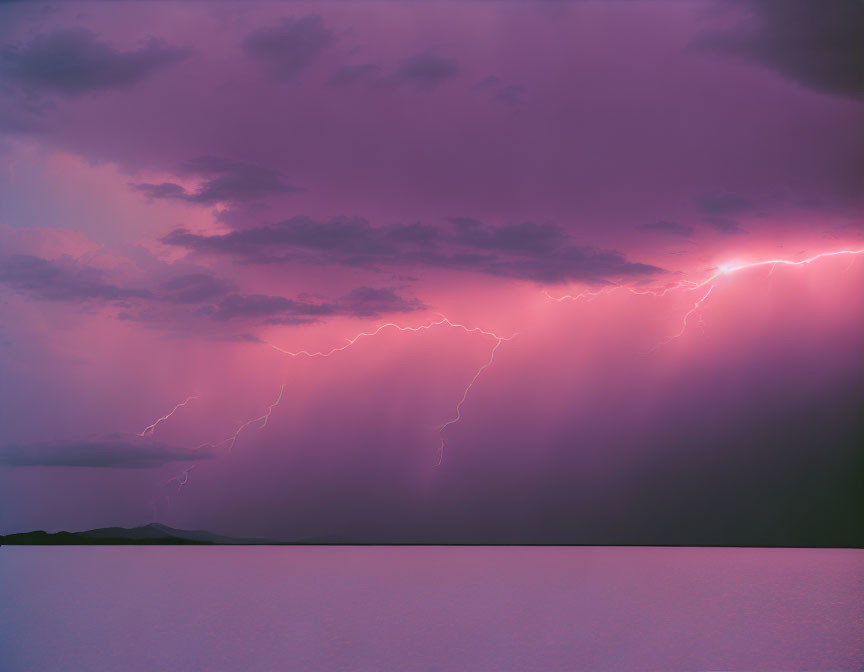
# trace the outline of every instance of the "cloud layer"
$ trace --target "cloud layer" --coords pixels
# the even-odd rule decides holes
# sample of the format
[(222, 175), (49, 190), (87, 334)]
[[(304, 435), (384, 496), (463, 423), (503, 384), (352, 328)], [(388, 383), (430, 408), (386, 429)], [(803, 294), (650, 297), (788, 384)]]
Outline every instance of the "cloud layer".
[(283, 183), (277, 171), (258, 165), (234, 161), (218, 157), (206, 156), (187, 162), (182, 168), (183, 173), (202, 179), (201, 183), (192, 193), (179, 184), (168, 182), (158, 184), (144, 183), (131, 183), (131, 188), (144, 194), (152, 199), (180, 200), (203, 205), (210, 205), (222, 202), (242, 202), (259, 200), (273, 195), (294, 193), (301, 190), (296, 187)]
[(742, 8), (746, 15), (730, 28), (712, 30), (700, 37), (695, 43), (699, 48), (716, 51), (769, 67), (801, 85), (823, 93), (859, 99), (864, 95), (864, 70), (861, 65), (864, 60), (864, 5), (857, 0), (833, 0), (827, 3), (816, 0), (757, 0), (745, 3), (740, 0), (727, 0), (728, 4)]
[(148, 288), (128, 287), (107, 280), (105, 272), (71, 260), (51, 261), (31, 255), (13, 255), (0, 261), (0, 284), (32, 298), (48, 301), (75, 303), (105, 303), (141, 309), (138, 313), (127, 310), (120, 314), (121, 318), (151, 321), (171, 318), (172, 313), (163, 311), (171, 306), (183, 307), (182, 315), (210, 319), (217, 321), (266, 319), (266, 324), (301, 324), (336, 316), (374, 318), (383, 314), (413, 312), (428, 307), (416, 298), (404, 298), (393, 288), (357, 287), (335, 301), (315, 301), (308, 299), (293, 299), (282, 296), (236, 293), (234, 283), (206, 273), (189, 273), (172, 276)]
[(215, 456), (207, 446), (193, 449), (176, 446), (159, 440), (134, 434), (115, 433), (81, 440), (59, 440), (26, 444), (12, 443), (0, 445), (0, 466), (13, 467), (69, 467), (146, 469), (158, 467), (174, 462), (187, 462), (211, 459)]
[(89, 92), (124, 88), (139, 82), (157, 70), (179, 63), (192, 53), (190, 49), (172, 46), (160, 40), (152, 39), (138, 49), (125, 51), (116, 49), (85, 28), (64, 28), (46, 35), (41, 35), (22, 45), (5, 47), (0, 52), (0, 75), (21, 86), (74, 96)]
[(316, 15), (310, 15), (299, 18), (283, 18), (278, 26), (256, 28), (243, 39), (242, 48), (247, 55), (261, 64), (274, 79), (284, 82), (293, 81), (298, 74), (312, 63), (315, 59), (331, 42), (333, 38), (332, 32), (324, 26), (322, 18)]
[(519, 278), (542, 283), (555, 283), (576, 280), (592, 283), (604, 283), (616, 278), (638, 279), (660, 273), (661, 269), (651, 265), (629, 261), (619, 253), (574, 245), (564, 229), (554, 224), (527, 222), (494, 227), (470, 218), (452, 218), (440, 226), (417, 224), (374, 227), (365, 219), (340, 217), (325, 221), (317, 221), (305, 216), (297, 216), (276, 224), (236, 230), (226, 234), (200, 235), (178, 228), (163, 239), (163, 243), (198, 251), (234, 256), (248, 262), (263, 264), (286, 262), (323, 263), (365, 267), (415, 265)]

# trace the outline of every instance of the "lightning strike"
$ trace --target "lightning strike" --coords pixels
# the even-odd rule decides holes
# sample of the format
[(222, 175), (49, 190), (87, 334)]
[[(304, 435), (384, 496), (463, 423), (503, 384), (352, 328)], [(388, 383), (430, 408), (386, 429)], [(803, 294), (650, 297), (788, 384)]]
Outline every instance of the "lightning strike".
[(715, 280), (724, 275), (730, 275), (740, 271), (752, 268), (766, 266), (772, 266), (772, 269), (778, 265), (795, 266), (808, 265), (820, 259), (838, 256), (854, 256), (864, 254), (864, 248), (855, 250), (842, 250), (831, 252), (823, 252), (801, 260), (796, 261), (785, 259), (773, 259), (737, 264), (722, 264), (717, 267), (717, 271), (701, 282), (692, 286), (691, 289), (698, 289), (710, 284)]
[(577, 301), (581, 299), (593, 299), (603, 294), (611, 288), (604, 288), (597, 291), (586, 290), (576, 295), (565, 295), (558, 297), (553, 296), (546, 290), (543, 291), (544, 295), (549, 299), (557, 302), (570, 301)]
[(137, 435), (143, 437), (149, 434), (153, 434), (157, 426), (171, 417), (176, 411), (185, 406), (191, 401), (198, 398), (196, 395), (190, 395), (183, 401), (179, 403), (168, 413), (159, 418), (139, 433)]
[(684, 315), (681, 328), (679, 332), (667, 338), (660, 342), (652, 348), (652, 352), (659, 347), (682, 337), (687, 329), (690, 317), (699, 310), (714, 289), (714, 285), (711, 285), (703, 296), (698, 300), (694, 304)]
[[(280, 402), (283, 395), (285, 384), (283, 384), (275, 401), (268, 406), (264, 414), (258, 417), (244, 423), (235, 431), (233, 435), (215, 444), (202, 444), (199, 448), (209, 447), (210, 448), (218, 448), (227, 444), (227, 451), (230, 452), (234, 446), (239, 435), (249, 426), (257, 422), (261, 428), (265, 427), (273, 410)], [(176, 486), (176, 491), (179, 493), (189, 480), (189, 472), (197, 465), (193, 464), (182, 472), (179, 476), (175, 476), (169, 479), (164, 487), (171, 487)], [(166, 499), (170, 509), (171, 498), (170, 494), (166, 494)]]
[(446, 316), (441, 315), (441, 319), (415, 327), (403, 326), (390, 322), (379, 325), (376, 329), (370, 332), (362, 332), (347, 340), (345, 345), (333, 347), (329, 350), (312, 352), (306, 350), (294, 351), (286, 350), (270, 343), (271, 347), (281, 353), (292, 357), (327, 358), (338, 352), (346, 350), (357, 343), (362, 338), (374, 337), (386, 329), (394, 329), (400, 332), (419, 332), (428, 330), (433, 327), (443, 325), (462, 330), (468, 333), (477, 333), (495, 338), (503, 338), (492, 332), (476, 327), (469, 327), (463, 324), (450, 321)]
[(281, 402), (284, 391), (285, 384), (282, 384), (277, 397), (275, 401), (268, 406), (264, 414), (258, 417), (247, 421), (240, 425), (233, 435), (215, 444), (214, 447), (220, 447), (227, 444), (228, 453), (232, 450), (238, 437), (246, 428), (255, 423), (259, 423), (259, 428), (264, 428), (267, 424), (274, 408)]
[(545, 289), (543, 293), (549, 299), (560, 303), (566, 301), (576, 301), (580, 299), (586, 299), (591, 300), (599, 296), (604, 295), (617, 290), (625, 290), (632, 294), (640, 296), (647, 295), (658, 297), (662, 297), (672, 291), (680, 289), (692, 289), (697, 283), (686, 280), (681, 280), (661, 289), (637, 289), (633, 287), (625, 285), (614, 285), (605, 287), (597, 291), (591, 291), (587, 290), (574, 295), (568, 294), (556, 297), (551, 294)]
[(393, 329), (400, 332), (418, 332), (425, 331), (437, 326), (447, 326), (455, 329), (459, 329), (469, 334), (478, 334), (493, 338), (495, 343), (491, 350), (489, 359), (476, 372), (464, 390), (462, 395), (456, 406), (454, 417), (439, 426), (438, 430), (441, 437), (437, 466), (442, 463), (445, 443), (443, 432), (448, 426), (458, 423), (462, 416), (462, 408), (472, 387), (483, 372), (492, 365), (496, 353), (501, 344), (514, 338), (516, 334), (506, 337), (478, 327), (470, 327), (461, 323), (454, 322), (442, 314), (441, 319), (414, 327), (400, 325), (390, 322), (380, 325), (374, 330), (370, 332), (362, 332), (347, 340), (345, 345), (334, 347), (329, 350), (312, 352), (306, 350), (290, 351), (271, 344), (272, 348), (283, 354), (293, 357), (325, 358), (349, 348), (355, 344), (362, 338), (374, 337), (386, 329)]
[(769, 276), (773, 273), (777, 266), (797, 266), (808, 265), (820, 259), (841, 256), (850, 256), (854, 259), (858, 255), (864, 254), (864, 249), (849, 249), (830, 252), (822, 252), (801, 260), (779, 259), (770, 259), (744, 263), (723, 263), (718, 265), (713, 273), (700, 282), (682, 280), (662, 289), (650, 289), (638, 290), (626, 285), (616, 285), (596, 291), (586, 290), (575, 295), (569, 294), (556, 297), (544, 290), (546, 297), (557, 302), (574, 301), (584, 298), (591, 299), (602, 294), (617, 290), (624, 289), (633, 294), (640, 295), (663, 296), (675, 290), (694, 291), (707, 287), (707, 291), (684, 315), (682, 328), (678, 333), (663, 340), (652, 348), (651, 353), (662, 345), (679, 338), (685, 333), (691, 316), (702, 306), (715, 287), (715, 281), (743, 270), (759, 267), (770, 266)]
[(483, 372), (492, 365), (496, 352), (503, 342), (511, 340), (515, 335), (508, 337), (496, 337), (496, 342), (491, 351), (488, 361), (479, 368), (471, 380), (465, 388), (461, 397), (455, 408), (455, 414), (453, 418), (439, 426), (440, 443), (438, 460), (435, 466), (440, 466), (443, 461), (443, 457), (445, 442), (444, 432), (448, 426), (458, 423), (461, 419), (462, 415), (462, 407), (466, 401), (469, 393), (471, 389)]
[(189, 480), (189, 472), (197, 466), (193, 464), (182, 472), (180, 476), (176, 476), (172, 478), (168, 481), (168, 484), (176, 484), (178, 493), (188, 482)]
[[(163, 496), (167, 510), (171, 509), (171, 490), (178, 494), (189, 481), (189, 472), (198, 465), (193, 464), (182, 471), (179, 475), (171, 477), (162, 487), (165, 491)], [(150, 504), (153, 511), (153, 517), (154, 521), (158, 519), (159, 515), (159, 503), (155, 498)]]
[(706, 279), (687, 288), (692, 291), (708, 286), (708, 290), (691, 308), (684, 316), (682, 329), (675, 335), (667, 338), (659, 343), (655, 348), (681, 337), (687, 328), (689, 318), (701, 307), (713, 290), (715, 286), (714, 282), (725, 276), (731, 275), (740, 271), (759, 267), (770, 266), (769, 277), (778, 265), (789, 266), (798, 266), (807, 265), (824, 258), (840, 256), (853, 256), (853, 260), (856, 255), (864, 254), (864, 249), (857, 250), (844, 250), (820, 253), (798, 261), (785, 259), (772, 259), (738, 264), (728, 263), (720, 264), (715, 272)]

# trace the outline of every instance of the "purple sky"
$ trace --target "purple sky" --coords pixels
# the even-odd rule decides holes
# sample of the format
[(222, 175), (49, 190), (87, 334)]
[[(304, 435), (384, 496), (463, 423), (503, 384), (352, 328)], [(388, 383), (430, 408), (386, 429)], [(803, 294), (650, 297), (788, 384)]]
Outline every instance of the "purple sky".
[[(576, 2), (4, 3), (0, 8), (0, 532), (162, 522), (235, 534), (393, 540), (862, 545), (860, 470), (864, 266), (861, 189), (862, 8), (852, 0), (832, 3), (722, 0), (718, 2)], [(842, 251), (802, 266), (746, 265), (776, 259), (794, 262)], [(141, 431), (190, 396), (194, 398), (151, 431)]]

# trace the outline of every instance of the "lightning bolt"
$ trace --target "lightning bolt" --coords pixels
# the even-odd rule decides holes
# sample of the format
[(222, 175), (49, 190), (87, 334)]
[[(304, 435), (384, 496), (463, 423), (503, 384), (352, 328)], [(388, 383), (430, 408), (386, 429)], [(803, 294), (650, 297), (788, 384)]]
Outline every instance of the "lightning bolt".
[(177, 490), (178, 492), (188, 483), (189, 479), (189, 472), (197, 466), (193, 464), (182, 472), (180, 476), (176, 476), (168, 480), (169, 485), (173, 483), (177, 484)]
[(698, 289), (707, 285), (724, 275), (730, 275), (751, 268), (766, 266), (772, 266), (772, 271), (777, 265), (796, 266), (808, 265), (820, 259), (841, 256), (856, 256), (864, 253), (864, 249), (851, 249), (820, 253), (798, 261), (786, 259), (772, 259), (736, 264), (722, 264), (718, 266), (716, 271), (703, 281), (692, 286), (691, 289)]
[(722, 264), (703, 281), (685, 288), (691, 291), (701, 289), (707, 286), (708, 290), (693, 306), (685, 315), (681, 331), (677, 334), (662, 341), (655, 348), (670, 341), (681, 337), (686, 330), (689, 317), (700, 308), (715, 287), (715, 282), (725, 276), (729, 276), (744, 270), (761, 267), (770, 266), (769, 276), (773, 273), (777, 266), (801, 266), (808, 265), (820, 259), (842, 256), (850, 256), (854, 259), (856, 255), (864, 254), (864, 249), (851, 249), (819, 253), (807, 258), (799, 260), (781, 259), (770, 259), (736, 264), (732, 263)]
[(469, 334), (479, 334), (494, 339), (494, 345), (491, 350), (489, 358), (475, 373), (468, 384), (464, 389), (462, 395), (455, 408), (455, 414), (453, 418), (440, 425), (438, 429), (441, 440), (436, 466), (440, 465), (443, 459), (443, 453), (445, 442), (443, 432), (450, 426), (459, 422), (462, 416), (462, 408), (468, 397), (470, 390), (484, 371), (492, 365), (496, 352), (503, 342), (511, 340), (516, 334), (505, 337), (479, 327), (470, 327), (464, 324), (452, 321), (444, 315), (440, 315), (441, 319), (418, 326), (405, 326), (390, 322), (382, 324), (372, 331), (359, 333), (353, 337), (346, 339), (346, 344), (326, 350), (311, 352), (307, 350), (290, 351), (271, 344), (271, 347), (281, 353), (292, 357), (327, 358), (338, 352), (346, 350), (357, 343), (360, 339), (373, 337), (390, 328), (399, 332), (419, 332), (428, 330), (438, 326), (446, 326), (464, 331)]
[(159, 500), (164, 500), (166, 506), (166, 510), (170, 510), (171, 506), (171, 490), (177, 495), (189, 481), (189, 474), (197, 465), (194, 464), (183, 470), (180, 474), (169, 479), (162, 487), (165, 491), (163, 495), (158, 498), (151, 499), (150, 505), (153, 513), (153, 520), (156, 521), (159, 516)]
[[(284, 391), (285, 383), (280, 388), (278, 395), (275, 401), (269, 405), (263, 415), (245, 422), (239, 426), (237, 430), (229, 437), (215, 444), (202, 444), (198, 449), (207, 447), (216, 448), (227, 445), (227, 451), (230, 452), (234, 446), (239, 435), (249, 426), (257, 422), (261, 428), (265, 427), (271, 415), (273, 410), (281, 401)], [(172, 477), (165, 483), (164, 487), (170, 488), (175, 485), (178, 494), (189, 481), (189, 472), (198, 465), (192, 464), (191, 466), (182, 471), (180, 475)], [(166, 493), (165, 497), (169, 508), (171, 503), (171, 497), (170, 493)]]
[(233, 448), (239, 435), (248, 427), (253, 424), (258, 423), (260, 428), (264, 428), (267, 424), (274, 408), (280, 404), (284, 392), (285, 384), (282, 384), (277, 397), (275, 401), (269, 405), (263, 415), (252, 419), (245, 422), (239, 426), (233, 435), (213, 445), (216, 448), (227, 445), (227, 450), (230, 452)]
[(577, 301), (581, 299), (587, 299), (589, 300), (597, 297), (609, 291), (611, 288), (605, 287), (597, 291), (585, 290), (575, 295), (571, 295), (569, 294), (558, 297), (553, 296), (545, 289), (543, 293), (547, 298), (558, 302), (569, 301)]
[(836, 251), (819, 253), (801, 260), (787, 259), (768, 259), (743, 263), (729, 263), (721, 264), (701, 282), (681, 280), (661, 289), (650, 289), (638, 290), (630, 286), (618, 285), (603, 288), (597, 291), (587, 290), (574, 295), (568, 294), (557, 297), (551, 295), (548, 291), (544, 291), (546, 297), (557, 302), (574, 301), (585, 298), (590, 299), (609, 292), (622, 289), (637, 295), (663, 296), (675, 290), (694, 291), (708, 287), (707, 291), (693, 305), (684, 315), (682, 327), (680, 331), (655, 345), (651, 352), (663, 345), (682, 336), (686, 331), (691, 316), (700, 309), (714, 289), (716, 281), (722, 278), (748, 269), (767, 266), (771, 267), (768, 275), (772, 275), (777, 266), (802, 266), (810, 264), (821, 259), (842, 256), (849, 256), (853, 258), (864, 253), (864, 249), (845, 249)]
[(686, 331), (690, 317), (697, 311), (699, 310), (714, 289), (714, 285), (709, 285), (707, 292), (699, 299), (694, 304), (685, 314), (682, 321), (682, 325), (680, 331), (674, 335), (666, 338), (652, 348), (652, 352), (663, 345), (667, 344), (671, 341), (682, 337)]
[[(492, 338), (494, 342), (489, 358), (475, 373), (464, 390), (456, 406), (454, 417), (439, 426), (438, 430), (441, 437), (437, 466), (443, 461), (443, 452), (445, 444), (443, 433), (446, 428), (459, 422), (462, 416), (462, 408), (467, 400), (470, 391), (482, 373), (492, 365), (498, 348), (505, 342), (513, 338), (517, 335), (501, 336), (491, 331), (452, 321), (442, 314), (441, 319), (417, 326), (405, 326), (390, 322), (382, 324), (372, 331), (359, 333), (347, 339), (344, 345), (325, 350), (312, 352), (307, 350), (291, 351), (269, 344), (275, 350), (285, 355), (293, 357), (325, 358), (349, 348), (362, 339), (373, 337), (388, 329), (400, 332), (418, 332), (425, 331), (437, 326), (446, 326), (464, 331), (469, 334), (477, 334)], [(282, 384), (276, 399), (262, 415), (242, 423), (231, 436), (214, 444), (202, 444), (202, 448), (209, 445), (216, 449), (226, 445), (228, 453), (232, 450), (240, 434), (248, 427), (256, 423), (262, 428), (266, 427), (274, 408), (280, 404), (284, 393), (285, 384)], [(178, 493), (188, 481), (190, 470), (197, 465), (192, 465), (179, 476), (172, 477), (165, 486), (176, 485)], [(175, 410), (189, 401), (188, 399), (176, 407), (165, 417), (169, 417)], [(145, 430), (151, 431), (164, 417)]]
[(196, 396), (190, 395), (183, 401), (179, 403), (169, 412), (159, 418), (139, 433), (137, 435), (143, 437), (149, 434), (153, 434), (157, 426), (168, 419), (179, 409), (187, 405), (191, 400), (199, 398)]
[(445, 442), (444, 432), (448, 427), (457, 423), (462, 419), (462, 407), (466, 401), (471, 389), (482, 373), (492, 365), (496, 352), (503, 342), (511, 340), (516, 334), (509, 337), (494, 336), (495, 340), (495, 344), (491, 350), (489, 358), (478, 370), (465, 388), (461, 397), (455, 408), (455, 414), (453, 418), (439, 426), (440, 443), (438, 460), (435, 466), (440, 466), (443, 461)]
[(662, 288), (656, 288), (637, 289), (631, 286), (625, 285), (616, 285), (608, 286), (596, 291), (586, 290), (575, 295), (567, 294), (560, 296), (554, 296), (545, 289), (542, 293), (549, 299), (560, 303), (566, 301), (577, 301), (581, 299), (591, 300), (602, 295), (618, 290), (624, 290), (632, 294), (641, 296), (646, 295), (658, 297), (662, 297), (671, 292), (680, 289), (692, 289), (696, 287), (697, 283), (692, 281), (685, 280), (681, 280)]
[[(372, 331), (358, 333), (354, 337), (346, 339), (345, 345), (334, 347), (328, 350), (312, 352), (306, 350), (294, 351), (286, 350), (270, 343), (272, 348), (283, 354), (293, 357), (326, 358), (336, 353), (344, 351), (356, 344), (361, 339), (376, 336), (384, 330), (391, 329), (401, 332), (419, 332), (429, 330), (434, 327), (443, 325), (462, 330), (468, 333), (477, 333), (498, 339), (503, 338), (492, 332), (476, 327), (469, 327), (460, 323), (453, 322), (441, 314), (441, 319), (415, 327), (403, 326), (390, 322), (382, 324)], [(509, 340), (512, 336), (504, 339)]]

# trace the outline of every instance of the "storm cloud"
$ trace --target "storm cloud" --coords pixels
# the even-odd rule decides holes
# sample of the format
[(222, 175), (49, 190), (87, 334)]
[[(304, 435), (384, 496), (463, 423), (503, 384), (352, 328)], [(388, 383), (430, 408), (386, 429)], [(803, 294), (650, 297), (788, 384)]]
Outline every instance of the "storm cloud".
[(242, 202), (255, 201), (275, 194), (291, 194), (301, 190), (282, 181), (278, 172), (263, 166), (211, 156), (206, 156), (189, 161), (182, 166), (181, 172), (203, 178), (202, 183), (192, 193), (179, 184), (168, 182), (158, 184), (144, 183), (131, 183), (130, 187), (152, 199), (179, 200), (205, 205), (210, 205), (220, 202)]
[(74, 303), (93, 302), (111, 302), (126, 306), (138, 306), (142, 311), (120, 313), (119, 319), (155, 322), (168, 318), (176, 312), (169, 304), (184, 306), (191, 315), (221, 322), (238, 319), (254, 320), (267, 317), (266, 324), (306, 324), (328, 316), (375, 317), (387, 313), (402, 313), (425, 309), (426, 305), (417, 298), (404, 298), (392, 288), (357, 287), (338, 299), (331, 301), (316, 301), (305, 298), (294, 299), (282, 296), (237, 293), (233, 282), (202, 272), (176, 275), (157, 283), (151, 282), (152, 288), (134, 288), (107, 281), (104, 272), (70, 260), (52, 261), (30, 255), (13, 255), (0, 264), (0, 284), (40, 300)]
[(73, 27), (58, 30), (50, 34), (37, 36), (26, 44), (9, 46), (0, 50), (0, 75), (22, 86), (74, 96), (89, 92), (123, 88), (141, 81), (156, 70), (179, 63), (192, 53), (190, 49), (172, 46), (153, 38), (137, 50), (121, 51), (100, 40), (96, 34), (84, 28)]
[(642, 277), (660, 273), (662, 268), (629, 261), (618, 252), (574, 245), (564, 229), (554, 224), (527, 222), (493, 227), (471, 218), (450, 218), (440, 226), (416, 224), (375, 227), (363, 218), (338, 217), (327, 221), (317, 221), (305, 216), (298, 216), (275, 224), (237, 230), (226, 234), (204, 235), (178, 229), (163, 238), (164, 243), (198, 251), (237, 256), (250, 263), (298, 262), (373, 267), (411, 264), (519, 278), (544, 283), (552, 283), (575, 280), (602, 284), (616, 277)]
[(99, 300), (110, 301), (118, 301), (153, 298), (152, 292), (146, 289), (121, 287), (106, 281), (103, 272), (97, 269), (79, 265), (73, 262), (52, 261), (31, 255), (21, 254), (8, 257), (0, 266), (0, 282), (15, 290), (26, 292), (44, 300), (65, 301)]
[(387, 79), (387, 83), (394, 86), (411, 86), (421, 91), (431, 91), (445, 81), (457, 75), (459, 68), (456, 61), (429, 53), (421, 53), (402, 61)]
[(234, 288), (234, 284), (205, 273), (191, 273), (174, 277), (160, 283), (161, 296), (163, 300), (179, 304), (196, 303), (211, 300), (226, 294)]
[(150, 437), (142, 437), (136, 434), (114, 433), (90, 438), (27, 443), (9, 443), (0, 445), (0, 465), (8, 467), (47, 467), (51, 466), (76, 467), (142, 469), (159, 467), (172, 462), (186, 462), (210, 459), (214, 456), (209, 446), (194, 449), (176, 446)]
[(694, 43), (696, 48), (722, 53), (771, 68), (783, 76), (803, 86), (823, 93), (853, 98), (864, 97), (864, 4), (857, 0), (833, 0), (827, 3), (816, 0), (726, 0), (725, 4), (740, 7), (745, 14), (734, 26), (721, 29), (713, 29), (699, 37)]
[(251, 32), (243, 39), (242, 47), (247, 56), (261, 63), (274, 79), (285, 82), (294, 80), (299, 73), (311, 64), (314, 60), (331, 42), (333, 38), (332, 32), (326, 28), (321, 17), (316, 15), (309, 15), (299, 18), (283, 18), (278, 27), (262, 27)]
[(268, 318), (265, 323), (270, 324), (301, 324), (316, 321), (322, 317), (340, 315), (355, 317), (376, 317), (383, 313), (399, 313), (410, 312), (426, 308), (425, 304), (416, 299), (405, 299), (390, 288), (379, 288), (361, 287), (355, 289), (337, 301), (317, 303), (278, 296), (233, 294), (225, 297), (211, 317), (216, 320), (224, 321), (240, 318)]

